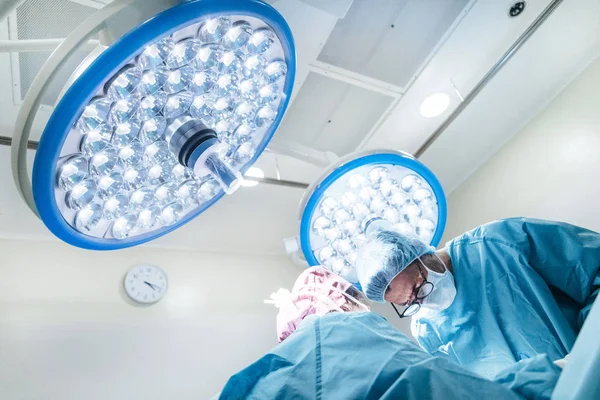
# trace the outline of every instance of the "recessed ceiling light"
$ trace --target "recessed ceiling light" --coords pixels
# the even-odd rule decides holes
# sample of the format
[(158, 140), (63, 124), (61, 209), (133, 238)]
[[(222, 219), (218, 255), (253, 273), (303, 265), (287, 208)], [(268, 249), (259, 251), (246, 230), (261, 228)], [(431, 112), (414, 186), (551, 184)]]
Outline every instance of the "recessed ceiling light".
[[(249, 177), (260, 178), (264, 178), (264, 173), (260, 168), (254, 167), (250, 167), (247, 171), (244, 175), (244, 176)], [(242, 186), (247, 187), (252, 187), (256, 186), (260, 183), (259, 182), (248, 180), (243, 180), (241, 184)]]
[(425, 99), (422, 103), (420, 107), (420, 111), (421, 115), (427, 118), (432, 118), (441, 115), (448, 107), (450, 103), (450, 97), (445, 93), (435, 93)]

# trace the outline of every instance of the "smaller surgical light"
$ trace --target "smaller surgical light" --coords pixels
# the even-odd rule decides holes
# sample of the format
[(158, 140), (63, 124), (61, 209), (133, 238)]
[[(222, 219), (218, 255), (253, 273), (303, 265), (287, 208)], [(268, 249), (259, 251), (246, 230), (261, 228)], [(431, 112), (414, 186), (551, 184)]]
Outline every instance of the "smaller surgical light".
[(382, 230), (393, 230), (402, 234), (414, 236), (429, 244), (437, 245), (445, 227), (446, 209), (445, 199), (441, 186), (433, 174), (417, 160), (406, 154), (387, 150), (348, 156), (332, 167), (307, 192), (303, 201), (300, 241), (305, 258), (311, 266), (321, 264), (354, 283), (358, 280), (354, 267), (357, 253), (372, 234)]

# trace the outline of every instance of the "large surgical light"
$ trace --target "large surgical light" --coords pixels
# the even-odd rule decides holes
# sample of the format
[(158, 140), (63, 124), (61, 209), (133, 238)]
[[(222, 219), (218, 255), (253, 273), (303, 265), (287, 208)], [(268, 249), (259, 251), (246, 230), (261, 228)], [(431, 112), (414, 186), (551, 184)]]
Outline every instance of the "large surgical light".
[(384, 229), (391, 229), (403, 234), (416, 236), (425, 242), (434, 246), (439, 243), (446, 223), (446, 201), (441, 185), (431, 171), (410, 155), (389, 150), (383, 150), (351, 155), (342, 159), (327, 170), (319, 180), (309, 188), (303, 200), (300, 233), (301, 248), (309, 265), (322, 265), (354, 283), (358, 282), (354, 266), (358, 251), (371, 233)]
[[(73, 245), (93, 249), (114, 249), (132, 246), (152, 240), (181, 226), (214, 204), (226, 193), (233, 193), (241, 184), (242, 176), (265, 149), (281, 120), (289, 101), (295, 74), (295, 53), (291, 32), (285, 21), (272, 7), (255, 0), (198, 0), (185, 2), (161, 12), (132, 30), (105, 50), (79, 74), (57, 104), (44, 130), (35, 159), (32, 176), (33, 209), (56, 236)], [(27, 202), (28, 194), (21, 175), (17, 181)]]

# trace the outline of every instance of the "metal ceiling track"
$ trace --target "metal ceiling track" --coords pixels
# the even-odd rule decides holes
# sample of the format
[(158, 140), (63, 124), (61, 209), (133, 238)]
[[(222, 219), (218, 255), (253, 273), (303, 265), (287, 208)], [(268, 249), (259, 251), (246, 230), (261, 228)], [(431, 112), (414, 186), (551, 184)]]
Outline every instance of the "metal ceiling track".
[(511, 46), (488, 72), (463, 99), (463, 100), (441, 125), (433, 132), (415, 154), (415, 158), (420, 158), (445, 131), (477, 96), (483, 89), (497, 74), (504, 66), (531, 37), (556, 9), (561, 4), (563, 0), (552, 0), (548, 6), (543, 11), (523, 33)]

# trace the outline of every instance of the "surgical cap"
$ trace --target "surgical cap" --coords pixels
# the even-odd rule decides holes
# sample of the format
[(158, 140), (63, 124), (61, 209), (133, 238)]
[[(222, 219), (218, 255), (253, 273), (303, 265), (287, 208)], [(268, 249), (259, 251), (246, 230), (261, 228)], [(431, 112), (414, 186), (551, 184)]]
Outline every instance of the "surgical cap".
[(370, 311), (363, 294), (342, 277), (324, 268), (317, 266), (305, 270), (296, 281), (291, 292), (281, 288), (275, 293), (271, 295), (272, 302), (279, 308), (277, 319), (277, 331), (279, 342), (283, 341), (296, 330), (304, 318), (310, 315), (322, 316), (332, 312)]
[(419, 257), (425, 254), (434, 253), (435, 248), (427, 245), (417, 238), (390, 231), (382, 231), (373, 236), (362, 248), (359, 252), (355, 267), (359, 281), (367, 298), (373, 301), (383, 303), (386, 290), (393, 279)]

